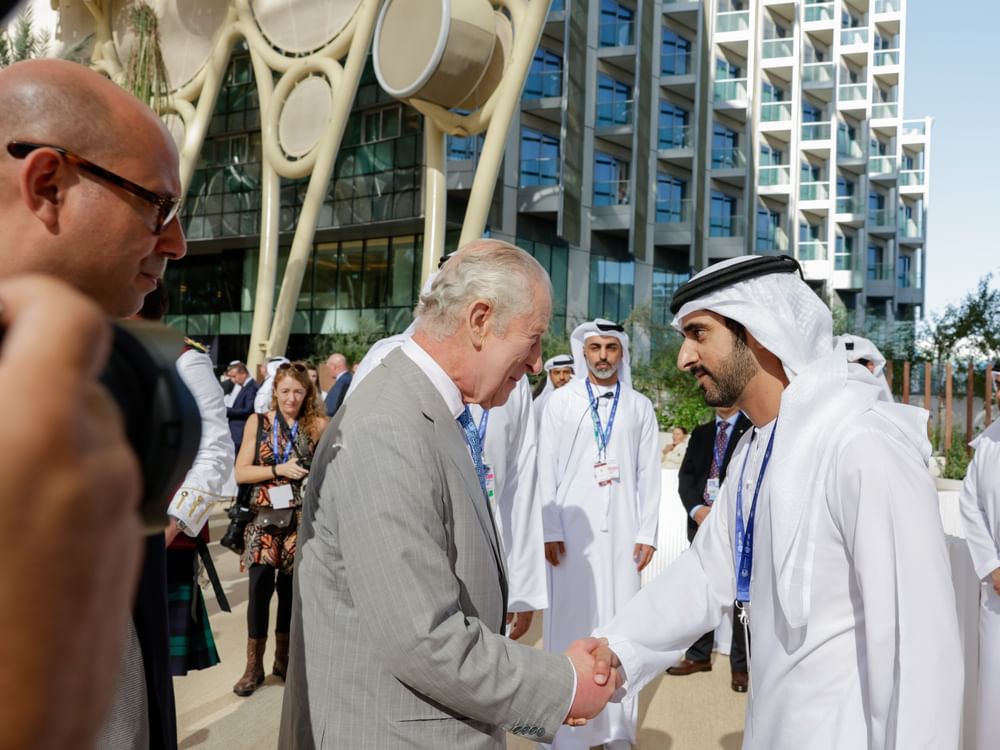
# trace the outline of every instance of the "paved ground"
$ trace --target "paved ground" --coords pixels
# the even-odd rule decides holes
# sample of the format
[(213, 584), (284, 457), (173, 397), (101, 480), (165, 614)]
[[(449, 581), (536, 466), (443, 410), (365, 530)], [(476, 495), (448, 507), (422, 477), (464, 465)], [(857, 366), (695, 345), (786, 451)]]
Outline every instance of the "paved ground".
[[(272, 749), (277, 747), (277, 733), (283, 690), (281, 681), (271, 675), (250, 698), (239, 698), (230, 690), (243, 671), (246, 641), (246, 577), (239, 573), (237, 556), (214, 542), (210, 547), (233, 610), (230, 614), (219, 612), (210, 587), (204, 589), (222, 663), (213, 668), (175, 679), (180, 749), (203, 748), (207, 750)], [(740, 750), (745, 698), (729, 690), (729, 673), (727, 659), (722, 656), (715, 671), (683, 678), (663, 677), (643, 690), (640, 707), (639, 750)], [(212, 539), (220, 538), (228, 521), (220, 511), (211, 521)], [(524, 642), (538, 646), (541, 636), (540, 617), (536, 619)], [(528, 750), (537, 746), (522, 739), (510, 737), (510, 750)], [(269, 642), (265, 662), (270, 667), (274, 645)]]

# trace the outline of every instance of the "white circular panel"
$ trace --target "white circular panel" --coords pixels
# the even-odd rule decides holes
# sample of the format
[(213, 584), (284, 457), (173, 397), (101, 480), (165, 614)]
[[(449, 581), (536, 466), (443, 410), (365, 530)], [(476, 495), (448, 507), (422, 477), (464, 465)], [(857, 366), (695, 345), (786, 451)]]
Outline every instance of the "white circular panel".
[(297, 83), (288, 96), (282, 108), (278, 122), (278, 142), (283, 152), (289, 157), (300, 158), (310, 152), (319, 142), (330, 119), (332, 108), (332, 91), (327, 79), (316, 76), (310, 76)]
[[(152, 0), (151, 4), (159, 20), (160, 45), (171, 89), (176, 91), (195, 77), (209, 59), (227, 14), (228, 0)], [(115, 0), (112, 9), (115, 45), (124, 64), (135, 41), (134, 35), (128, 28), (129, 3), (125, 0)]]
[(349, 22), (361, 4), (361, 0), (249, 0), (259, 28), (269, 42), (282, 51), (298, 54), (311, 52), (320, 49), (336, 38)]

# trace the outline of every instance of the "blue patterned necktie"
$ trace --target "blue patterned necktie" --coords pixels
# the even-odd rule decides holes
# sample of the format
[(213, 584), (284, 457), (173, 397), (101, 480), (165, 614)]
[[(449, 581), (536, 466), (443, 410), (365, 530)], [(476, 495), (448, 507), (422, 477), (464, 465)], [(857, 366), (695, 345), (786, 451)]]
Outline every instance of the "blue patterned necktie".
[[(729, 438), (726, 434), (730, 425), (727, 421), (720, 421), (717, 426), (716, 438), (714, 442), (713, 457), (710, 466), (709, 479), (717, 479), (721, 473), (721, 462), (727, 450)], [(703, 493), (703, 497), (705, 504), (711, 506), (713, 501), (706, 487)]]
[(483, 458), (483, 453), (478, 431), (467, 405), (457, 419), (464, 432), (465, 438), (470, 450), (479, 482), (485, 499), (487, 497), (486, 480), (486, 470)]

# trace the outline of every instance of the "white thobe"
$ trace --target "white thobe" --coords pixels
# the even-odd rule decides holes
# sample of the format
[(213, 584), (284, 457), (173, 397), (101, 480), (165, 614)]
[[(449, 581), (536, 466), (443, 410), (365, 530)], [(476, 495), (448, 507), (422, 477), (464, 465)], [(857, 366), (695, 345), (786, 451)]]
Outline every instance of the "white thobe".
[(554, 391), (543, 391), (533, 402), (533, 411), (536, 429), (540, 430), (541, 426), (541, 421), (544, 408), (549, 398)]
[[(594, 466), (598, 459), (598, 446), (585, 381), (577, 378), (551, 394), (545, 407), (539, 437), (538, 461), (539, 485), (546, 542), (564, 541), (565, 553), (557, 567), (549, 566), (550, 608), (545, 618), (543, 640), (546, 650), (559, 653), (617, 613), (640, 588), (640, 577), (633, 555), (636, 544), (656, 545), (661, 480), (657, 424), (651, 401), (623, 384), (605, 459), (619, 464), (619, 479), (599, 487)], [(613, 704), (585, 726), (579, 728), (561, 727), (553, 747), (586, 747), (618, 739), (635, 743), (637, 706), (634, 696), (619, 704)], [(597, 398), (602, 430), (607, 430), (613, 399)], [(592, 386), (595, 398), (615, 388)]]
[[(750, 611), (750, 686), (743, 750), (954, 750), (958, 745), (963, 680), (954, 597), (936, 492), (920, 456), (889, 420), (870, 410), (848, 425), (830, 427), (836, 458), (820, 487), (826, 488), (816, 516), (809, 616), (804, 628), (791, 629), (778, 605), (775, 570), (771, 549), (773, 528), (769, 505), (770, 483), (765, 473), (756, 512)], [(642, 590), (609, 624), (597, 630), (621, 658), (626, 678), (626, 694), (633, 695), (671, 663), (673, 650), (684, 648), (700, 634), (716, 628), (735, 597), (734, 532), (737, 487), (743, 484), (743, 514), (748, 514), (771, 424), (765, 427), (751, 444), (752, 431), (743, 437), (732, 459), (728, 478), (712, 511), (687, 552)]]
[(995, 750), (1000, 737), (1000, 713), (997, 709), (1000, 696), (1000, 601), (992, 584), (991, 573), (1000, 567), (1000, 422), (995, 422), (972, 444), (976, 452), (969, 466), (959, 497), (960, 506), (967, 543), (975, 571), (982, 583), (979, 629), (979, 676), (977, 718), (977, 750)]
[[(492, 506), (495, 521), (504, 546), (508, 577), (508, 612), (543, 610), (548, 606), (541, 513), (541, 506), (536, 501), (536, 431), (531, 409), (532, 401), (529, 380), (523, 377), (504, 405), (490, 409), (483, 451), (485, 463), (493, 469), (496, 477), (495, 500)], [(363, 380), (390, 352), (403, 344), (411, 336), (400, 334), (376, 342), (365, 355), (352, 379), (346, 398), (350, 397)], [(480, 423), (482, 409), (477, 405), (469, 406), (475, 425)]]
[(231, 499), (236, 493), (234, 470), (235, 451), (228, 423), (221, 384), (215, 376), (211, 360), (207, 354), (190, 348), (176, 360), (176, 369), (195, 400), (201, 417), (201, 438), (194, 462), (172, 499), (167, 513), (184, 522), (186, 534), (196, 536), (204, 526), (212, 510), (212, 504)]

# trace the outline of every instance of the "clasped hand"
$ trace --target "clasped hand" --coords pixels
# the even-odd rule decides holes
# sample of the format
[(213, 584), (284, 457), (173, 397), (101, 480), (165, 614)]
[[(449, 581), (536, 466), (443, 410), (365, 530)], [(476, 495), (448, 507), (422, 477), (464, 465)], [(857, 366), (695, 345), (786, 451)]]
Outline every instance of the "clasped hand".
[(581, 726), (599, 714), (622, 683), (619, 658), (609, 649), (607, 639), (590, 637), (575, 641), (564, 654), (570, 658), (576, 672), (576, 692), (565, 723), (571, 726)]

